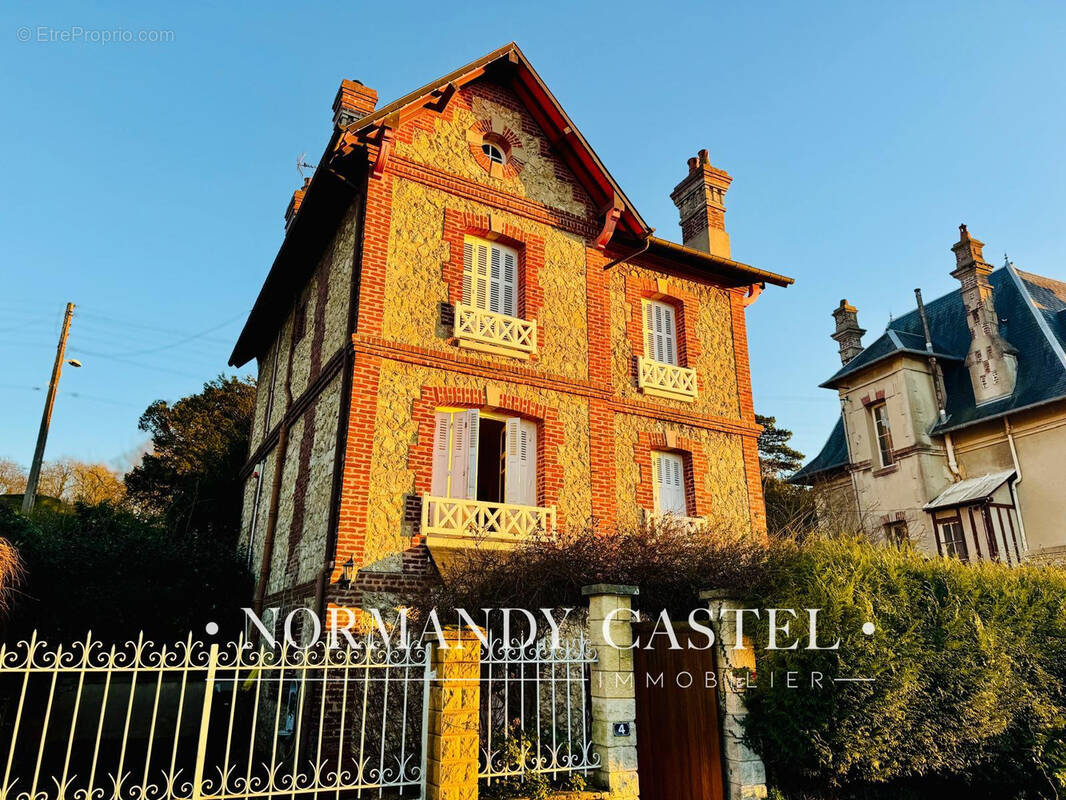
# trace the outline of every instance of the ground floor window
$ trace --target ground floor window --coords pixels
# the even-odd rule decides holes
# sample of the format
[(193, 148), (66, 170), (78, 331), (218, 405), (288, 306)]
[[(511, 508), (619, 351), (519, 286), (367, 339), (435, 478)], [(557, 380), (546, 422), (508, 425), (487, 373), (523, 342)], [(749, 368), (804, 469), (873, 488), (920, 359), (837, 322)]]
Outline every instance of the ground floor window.
[(907, 523), (904, 521), (895, 521), (884, 525), (885, 542), (896, 547), (901, 547), (909, 542), (909, 532)]
[(537, 427), (534, 421), (476, 409), (443, 408), (436, 410), (433, 467), (431, 492), (434, 496), (531, 506), (537, 505)]
[(957, 518), (937, 522), (937, 530), (942, 546), (944, 555), (953, 556), (964, 561), (968, 561), (968, 551), (961, 519)]

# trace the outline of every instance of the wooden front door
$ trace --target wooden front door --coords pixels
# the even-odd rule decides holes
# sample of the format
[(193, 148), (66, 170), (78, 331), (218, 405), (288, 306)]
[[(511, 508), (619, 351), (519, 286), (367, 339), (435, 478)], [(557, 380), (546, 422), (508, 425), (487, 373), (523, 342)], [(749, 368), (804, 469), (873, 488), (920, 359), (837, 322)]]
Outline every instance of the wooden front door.
[[(642, 800), (723, 800), (724, 794), (719, 729), (717, 689), (706, 687), (706, 675), (715, 673), (715, 661), (712, 650), (695, 650), (685, 647), (693, 632), (679, 625), (674, 631), (683, 649), (671, 650), (668, 637), (664, 634), (654, 637), (654, 649), (634, 649), (634, 678), (636, 686), (636, 712), (640, 794)], [(638, 626), (643, 644), (651, 633), (651, 626)], [(697, 644), (705, 643), (704, 637), (696, 636)]]

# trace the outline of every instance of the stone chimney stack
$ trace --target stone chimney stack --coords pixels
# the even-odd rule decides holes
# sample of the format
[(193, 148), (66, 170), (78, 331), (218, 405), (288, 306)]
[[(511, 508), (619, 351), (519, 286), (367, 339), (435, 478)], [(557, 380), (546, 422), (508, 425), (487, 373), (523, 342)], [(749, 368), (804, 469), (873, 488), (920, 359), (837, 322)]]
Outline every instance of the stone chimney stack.
[(302, 187), (296, 190), (290, 200), (285, 212), (285, 230), (288, 231), (301, 205), (308, 186), (311, 181), (311, 177), (305, 177)]
[(375, 109), (378, 98), (377, 92), (358, 81), (345, 79), (341, 84), (333, 104), (335, 126), (343, 127), (372, 113)]
[(839, 343), (839, 352), (842, 365), (846, 365), (864, 349), (860, 339), (867, 331), (859, 326), (857, 319), (857, 309), (848, 303), (847, 299), (842, 299), (838, 307), (831, 312), (836, 324), (835, 332), (830, 337)]
[(707, 149), (699, 150), (698, 157), (688, 159), (688, 175), (675, 187), (670, 197), (679, 210), (683, 245), (729, 259), (731, 257), (730, 242), (724, 226), (724, 197), (732, 181), (730, 174), (709, 164)]
[(960, 239), (952, 248), (956, 258), (956, 267), (951, 274), (961, 282), (961, 293), (971, 337), (971, 344), (966, 360), (977, 405), (1010, 395), (1014, 391), (1017, 374), (1017, 351), (1001, 337), (999, 330), (999, 319), (994, 306), (993, 290), (988, 278), (994, 268), (983, 259), (983, 243), (969, 235), (966, 225), (959, 225)]

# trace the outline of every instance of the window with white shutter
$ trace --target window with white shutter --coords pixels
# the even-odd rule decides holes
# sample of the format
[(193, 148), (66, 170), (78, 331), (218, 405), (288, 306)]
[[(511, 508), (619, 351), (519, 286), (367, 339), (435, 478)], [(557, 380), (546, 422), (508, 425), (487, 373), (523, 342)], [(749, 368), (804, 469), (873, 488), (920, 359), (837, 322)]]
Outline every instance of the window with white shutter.
[(688, 516), (685, 492), (684, 463), (681, 455), (670, 452), (652, 452), (652, 459), (656, 509), (657, 513), (670, 513), (680, 516)]
[(517, 315), (517, 288), (518, 254), (514, 249), (493, 242), (467, 236), (464, 241), (463, 303), (473, 308), (513, 317)]
[(643, 300), (643, 307), (645, 348), (645, 356), (657, 362), (677, 366), (676, 327), (676, 309), (668, 303), (652, 300)]
[(536, 506), (536, 457), (537, 451), (535, 423), (517, 418), (508, 418), (505, 429), (504, 502), (516, 505)]
[(476, 499), (478, 454), (479, 412), (475, 409), (450, 411), (444, 410), (436, 412), (432, 470), (431, 493), (435, 496), (462, 499)]

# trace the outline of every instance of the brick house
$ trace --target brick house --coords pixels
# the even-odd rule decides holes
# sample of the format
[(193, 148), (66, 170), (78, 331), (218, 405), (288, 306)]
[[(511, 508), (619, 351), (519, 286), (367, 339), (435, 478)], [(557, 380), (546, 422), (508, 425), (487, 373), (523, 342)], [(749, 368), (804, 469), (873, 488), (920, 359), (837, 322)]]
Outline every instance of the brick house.
[(317, 169), (288, 205), (284, 240), (229, 362), (236, 367), (255, 359), (260, 374), (250, 457), (246, 467), (242, 541), (258, 579), (259, 605), (364, 606), (387, 600), (387, 592), (416, 586), (475, 538), (497, 546), (555, 525), (637, 526), (647, 514), (669, 513), (759, 535), (764, 526), (744, 313), (766, 283), (787, 286), (791, 279), (732, 260), (722, 215), (730, 177), (699, 152), (671, 196), (680, 210), (684, 245), (657, 238), (515, 44), (510, 44), (379, 109), (375, 90), (346, 79), (336, 95), (332, 133)]
[(959, 241), (952, 246), (958, 289), (925, 304), (917, 292), (917, 308), (891, 321), (881, 336), (864, 348), (856, 309), (843, 299), (833, 314), (842, 367), (821, 386), (837, 391), (843, 411), (821, 452), (789, 480), (815, 486), (823, 520), (838, 517), (847, 527), (860, 527), (876, 540), (908, 540), (927, 553), (1016, 564), (1026, 560), (1062, 560), (1066, 554), (1066, 497), (1061, 488), (1066, 448), (1066, 283), (1017, 269), (1009, 262), (997, 270), (984, 260), (983, 245), (961, 225)]

